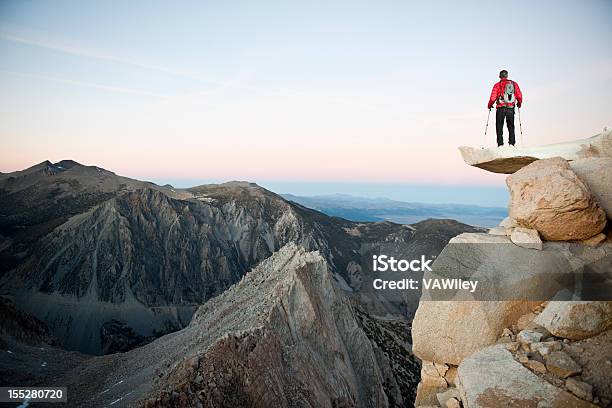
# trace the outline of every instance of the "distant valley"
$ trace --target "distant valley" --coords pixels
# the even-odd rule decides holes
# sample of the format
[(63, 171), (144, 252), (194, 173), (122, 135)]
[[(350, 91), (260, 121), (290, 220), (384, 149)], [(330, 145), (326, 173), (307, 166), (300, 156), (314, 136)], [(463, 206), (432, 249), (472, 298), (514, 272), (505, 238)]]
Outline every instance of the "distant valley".
[(499, 224), (501, 220), (507, 216), (507, 209), (500, 207), (483, 207), (474, 205), (417, 203), (392, 200), (387, 198), (370, 198), (341, 194), (336, 194), (313, 196), (301, 196), (290, 194), (280, 194), (286, 199), (331, 216), (341, 217), (355, 222), (370, 222), (389, 221), (401, 224), (410, 224), (431, 218), (440, 219), (453, 219), (466, 224), (483, 227), (492, 227)]

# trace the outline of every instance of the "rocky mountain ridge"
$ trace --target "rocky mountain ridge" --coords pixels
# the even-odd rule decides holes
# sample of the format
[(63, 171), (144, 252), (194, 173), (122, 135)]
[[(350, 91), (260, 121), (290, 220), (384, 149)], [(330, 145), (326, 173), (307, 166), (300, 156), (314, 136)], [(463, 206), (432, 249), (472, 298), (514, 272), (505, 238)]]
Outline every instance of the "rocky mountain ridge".
[[(210, 300), (200, 307), (187, 327), (128, 352), (87, 358), (57, 349), (50, 356), (41, 349), (11, 342), (9, 351), (25, 364), (33, 366), (42, 358), (55, 376), (49, 377), (45, 370), (34, 371), (28, 378), (29, 384), (66, 385), (71, 392), (70, 406), (81, 407), (101, 406), (136, 407), (172, 406), (179, 407), (304, 407), (308, 406), (327, 407), (355, 406), (364, 407), (402, 407), (411, 405), (418, 377), (418, 363), (409, 350), (409, 325), (405, 319), (378, 318), (365, 313), (349, 294), (337, 286), (328, 263), (320, 253), (308, 251), (294, 243), (289, 243), (260, 264), (222, 294)], [(1, 353), (0, 366), (4, 364), (9, 355)]]
[[(44, 321), (68, 349), (97, 354), (125, 350), (186, 326), (199, 305), (225, 291), (249, 270), (288, 243), (294, 242), (307, 249), (319, 251), (328, 263), (336, 282), (357, 293), (358, 268), (363, 244), (371, 242), (406, 243), (409, 250), (435, 256), (453, 235), (474, 229), (456, 222), (429, 220), (408, 227), (390, 223), (357, 223), (329, 216), (288, 201), (252, 183), (237, 182), (180, 189), (129, 179), (95, 166), (83, 166), (71, 160), (56, 163), (44, 162), (23, 171), (0, 175), (0, 292), (13, 300), (17, 307)], [(378, 313), (406, 313), (407, 305), (398, 308), (381, 303), (378, 297), (362, 294), (366, 304)]]

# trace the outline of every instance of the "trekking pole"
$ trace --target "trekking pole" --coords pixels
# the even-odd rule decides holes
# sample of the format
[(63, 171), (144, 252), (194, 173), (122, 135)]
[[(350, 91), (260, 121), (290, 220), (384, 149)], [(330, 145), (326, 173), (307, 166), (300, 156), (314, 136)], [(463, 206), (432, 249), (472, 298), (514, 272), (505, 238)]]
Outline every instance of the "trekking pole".
[(521, 119), (520, 108), (518, 108), (519, 118), (519, 124), (521, 139), (521, 146), (523, 146), (523, 137), (522, 126)]
[(491, 109), (489, 108), (487, 119), (485, 130), (485, 134), (484, 132), (485, 138), (485, 146), (486, 144), (486, 136), (488, 128), (488, 126), (490, 115)]

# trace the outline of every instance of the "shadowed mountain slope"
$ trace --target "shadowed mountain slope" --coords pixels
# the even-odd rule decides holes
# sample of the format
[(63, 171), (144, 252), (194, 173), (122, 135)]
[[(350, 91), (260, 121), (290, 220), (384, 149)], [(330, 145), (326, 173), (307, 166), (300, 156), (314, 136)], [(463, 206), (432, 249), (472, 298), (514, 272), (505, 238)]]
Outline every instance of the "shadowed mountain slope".
[(186, 325), (195, 309), (207, 300), (222, 293), (252, 268), (287, 243), (294, 242), (308, 250), (318, 250), (328, 263), (337, 282), (349, 281), (349, 265), (360, 262), (362, 244), (373, 242), (405, 243), (419, 253), (437, 254), (451, 237), (473, 228), (451, 221), (426, 221), (409, 227), (391, 223), (357, 223), (326, 215), (291, 202), (252, 183), (240, 182), (200, 186), (183, 190), (125, 178), (95, 166), (85, 166), (67, 160), (56, 163), (44, 162), (23, 171), (0, 175), (0, 293), (13, 299), (17, 307), (43, 320), (68, 349), (97, 354), (126, 350)]

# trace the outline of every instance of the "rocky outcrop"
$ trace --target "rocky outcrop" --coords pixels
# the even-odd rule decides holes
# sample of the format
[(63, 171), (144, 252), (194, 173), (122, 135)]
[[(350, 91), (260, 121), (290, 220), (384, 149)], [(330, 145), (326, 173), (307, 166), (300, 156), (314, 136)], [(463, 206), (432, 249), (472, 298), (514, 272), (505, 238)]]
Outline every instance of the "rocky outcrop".
[(600, 207), (604, 209), (608, 219), (612, 219), (612, 158), (588, 158), (586, 159), (581, 159), (570, 162), (570, 167), (587, 186), (595, 198)]
[[(92, 358), (60, 379), (63, 385), (82, 391), (73, 397), (73, 406), (106, 406), (119, 399), (118, 406), (231, 407), (397, 407), (409, 405), (418, 374), (408, 369), (412, 364), (407, 358), (406, 327), (389, 319), (380, 320), (363, 317), (350, 298), (333, 284), (333, 276), (325, 258), (316, 252), (308, 252), (294, 244), (288, 244), (243, 277), (240, 282), (199, 308), (188, 327), (127, 353)], [(82, 381), (92, 375), (97, 381)]]
[(8, 298), (0, 297), (0, 320), (2, 323), (0, 326), (0, 336), (9, 336), (18, 341), (31, 345), (36, 345), (42, 343), (53, 345), (59, 345), (59, 341), (50, 334), (49, 330), (44, 323), (32, 316), (16, 309), (13, 303)]
[[(453, 390), (453, 388), (449, 388), (449, 380), (445, 376), (449, 368), (446, 364), (438, 364), (428, 361), (422, 361), (421, 380), (418, 385), (415, 406), (427, 406), (436, 405), (440, 403), (439, 399), (449, 399), (452, 396), (448, 395), (448, 398), (444, 398), (449, 390)], [(441, 397), (437, 398), (439, 394)]]
[(520, 301), (481, 302), (477, 301), (424, 301), (420, 305), (413, 321), (413, 351), (415, 355), (423, 360), (443, 364), (459, 365), (463, 359), (486, 346), (496, 343), (504, 328), (516, 321), (518, 317), (530, 311), (530, 305)]
[[(510, 217), (486, 234), (463, 234), (452, 239), (435, 261), (432, 272), (425, 274), (425, 278), (468, 279), (478, 281), (479, 290), (473, 293), (459, 290), (424, 290), (413, 323), (413, 352), (424, 361), (415, 406), (442, 406), (443, 401), (468, 408), (479, 407), (612, 407), (612, 391), (609, 372), (612, 366), (612, 314), (609, 283), (612, 279), (612, 246), (609, 242), (604, 209), (611, 205), (607, 180), (611, 170), (608, 158), (593, 159), (565, 156), (538, 160), (519, 169), (506, 180), (511, 192)], [(453, 384), (435, 370), (425, 370), (432, 365), (457, 369), (458, 374)], [(459, 395), (456, 403), (445, 395)], [(589, 147), (594, 153), (605, 151)]]
[(102, 349), (102, 354), (109, 354), (128, 351), (132, 349), (143, 345), (164, 334), (163, 332), (155, 332), (155, 335), (148, 338), (137, 334), (134, 330), (123, 322), (115, 320), (105, 321), (100, 330), (100, 341)]
[(540, 238), (537, 230), (527, 228), (517, 227), (512, 229), (510, 236), (511, 241), (516, 245), (524, 248), (542, 250), (543, 244)]
[(509, 146), (498, 148), (478, 148), (463, 146), (459, 147), (463, 159), (468, 165), (477, 167), (492, 172), (510, 174), (537, 160), (555, 157), (561, 157), (568, 161), (596, 157), (612, 157), (612, 129), (605, 128), (603, 132), (590, 138), (568, 142), (534, 147), (513, 147)]
[(513, 355), (507, 350), (505, 345), (495, 345), (481, 350), (465, 359), (463, 363), (459, 366), (458, 375), (461, 386), (460, 391), (464, 407), (477, 408), (519, 407), (584, 408), (594, 407), (591, 403), (580, 399), (568, 392), (549, 383), (545, 380), (540, 378), (514, 359)]
[(544, 239), (554, 241), (580, 240), (587, 239), (600, 233), (606, 225), (606, 218), (605, 213), (592, 195), (588, 187), (571, 169), (567, 161), (559, 157), (534, 162), (507, 178), (507, 184), (511, 193), (510, 210), (510, 217), (520, 226), (537, 230)]
[[(327, 403), (376, 406), (386, 406), (386, 397), (381, 382), (362, 382), (366, 379), (375, 379), (380, 371), (371, 344), (364, 332), (360, 330), (345, 299), (336, 296), (325, 260), (317, 254), (307, 254), (293, 245), (282, 250), (251, 273), (236, 287), (202, 307), (194, 317), (192, 327), (209, 327), (207, 335), (213, 343), (196, 358), (200, 362), (173, 371), (158, 387), (161, 391), (158, 398), (149, 399), (145, 406), (177, 405), (194, 407), (198, 402), (205, 406), (260, 406), (264, 407), (287, 406), (290, 401), (298, 405), (323, 406)], [(241, 311), (230, 312), (233, 304), (241, 304)], [(227, 334), (216, 333), (220, 329)]]
[[(257, 302), (257, 307), (242, 317), (245, 325), (238, 333), (232, 329), (225, 335), (216, 339), (206, 351), (198, 357), (200, 363), (195, 370), (177, 370), (162, 381), (160, 396), (156, 399), (149, 398), (145, 406), (165, 406), (168, 396), (170, 405), (188, 406), (221, 407), (248, 406), (258, 407), (311, 406), (341, 406), (386, 407), (392, 402), (402, 405), (403, 397), (388, 359), (377, 355), (382, 352), (376, 342), (372, 342), (355, 318), (355, 312), (346, 298), (335, 289), (325, 260), (320, 256), (291, 245), (283, 249), (246, 276), (244, 280), (221, 297), (208, 303), (197, 312), (191, 327), (208, 327), (210, 337), (217, 336), (216, 330), (228, 330), (237, 316), (225, 315), (236, 304), (241, 304), (243, 312), (250, 309), (244, 302)], [(198, 376), (204, 379), (198, 384)], [(224, 373), (220, 381), (219, 372)]]
[[(538, 381), (545, 381), (556, 388), (556, 392), (564, 390), (585, 401), (592, 402), (597, 406), (608, 407), (612, 404), (612, 390), (609, 379), (610, 359), (612, 355), (612, 331), (609, 330), (598, 335), (579, 341), (573, 341), (554, 337), (544, 329), (536, 325), (531, 329), (526, 329), (515, 335), (513, 329), (504, 330), (510, 337), (501, 337), (500, 341), (512, 355), (514, 359), (538, 377)], [(539, 336), (526, 335), (527, 332), (534, 334), (539, 333)], [(505, 381), (506, 377), (498, 380)]]
[(505, 327), (511, 326), (521, 317), (542, 301), (553, 298), (557, 293), (580, 293), (582, 283), (575, 277), (599, 262), (608, 263), (612, 254), (612, 246), (594, 247), (583, 247), (578, 244), (546, 242), (540, 252), (514, 245), (508, 237), (483, 234), (466, 233), (453, 238), (441, 253), (433, 265), (433, 272), (426, 273), (424, 278), (458, 278), (479, 280), (479, 290), (473, 294), (462, 291), (450, 291), (444, 294), (433, 291), (424, 291), (413, 322), (413, 352), (423, 360), (458, 365), (465, 357), (486, 346), (495, 343)]
[[(416, 406), (445, 406), (435, 402), (435, 398), (453, 392), (459, 395), (464, 407), (481, 406), (491, 407), (504, 406), (510, 407), (539, 406), (561, 407), (572, 406), (595, 406), (608, 407), (612, 402), (608, 371), (612, 355), (612, 330), (577, 342), (557, 338), (533, 321), (547, 307), (545, 302), (517, 320), (516, 325), (504, 329), (496, 345), (482, 347), (462, 360), (458, 367), (458, 377), (453, 381), (447, 381), (442, 370), (424, 369), (428, 367), (448, 367), (445, 371), (450, 372), (455, 366), (424, 361)], [(520, 330), (521, 325), (528, 327)]]
[(579, 340), (595, 336), (612, 327), (612, 301), (606, 301), (595, 302), (581, 301), (567, 302), (551, 301), (546, 307), (540, 315), (535, 320), (536, 323), (543, 327), (555, 336), (575, 340)]

